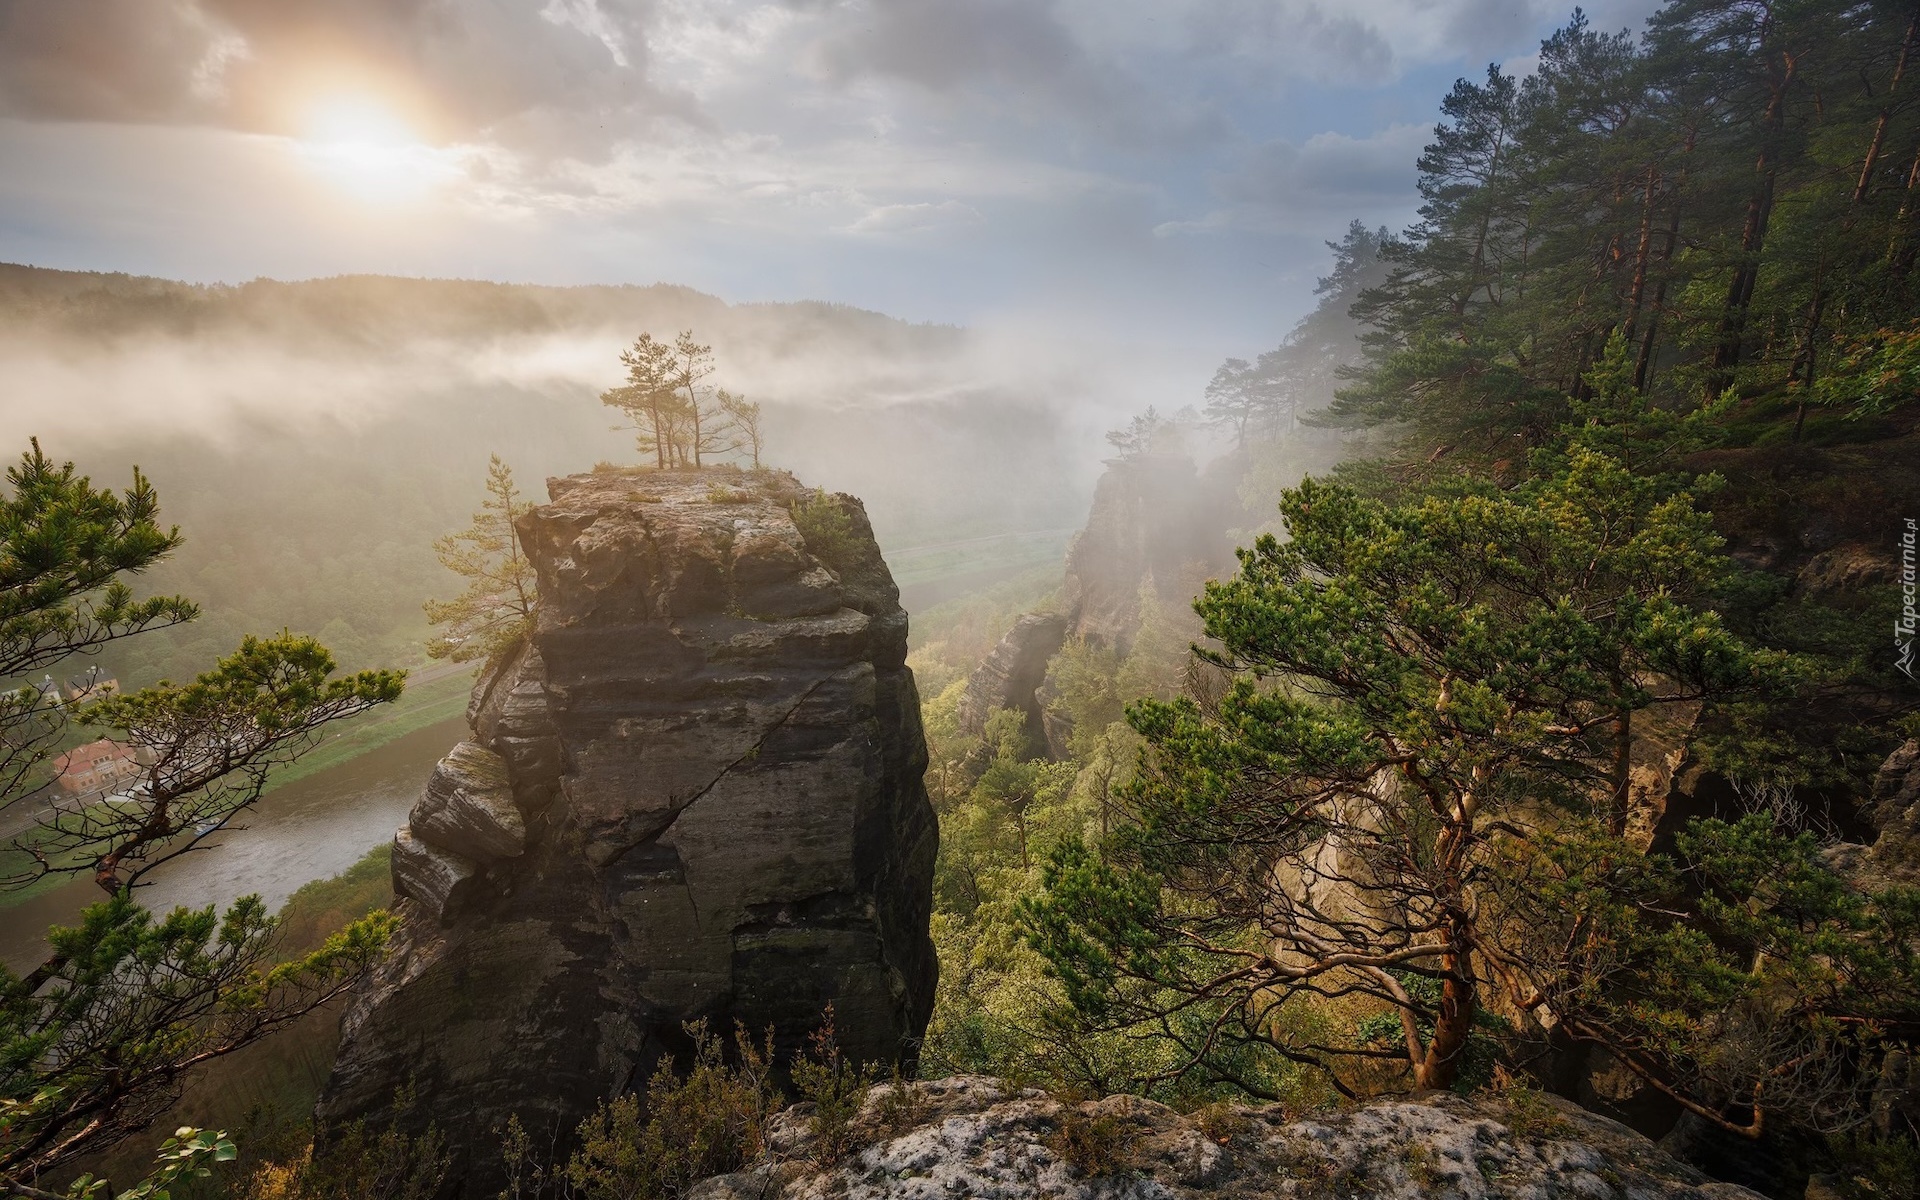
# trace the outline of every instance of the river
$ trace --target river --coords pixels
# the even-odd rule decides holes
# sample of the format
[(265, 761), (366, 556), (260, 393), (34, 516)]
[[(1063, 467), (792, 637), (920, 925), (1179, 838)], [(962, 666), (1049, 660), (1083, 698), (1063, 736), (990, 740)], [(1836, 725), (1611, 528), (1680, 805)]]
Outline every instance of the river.
[[(155, 871), (138, 897), (150, 909), (163, 912), (177, 905), (225, 904), (247, 893), (258, 893), (274, 911), (303, 883), (340, 874), (392, 834), (405, 818), (435, 763), (466, 733), (464, 717), (456, 717), (419, 730), (332, 767), (274, 789), (253, 811), (237, 820), (245, 829), (229, 829), (217, 838), (220, 847), (188, 854)], [(44, 933), (52, 925), (72, 922), (80, 911), (103, 896), (93, 883), (82, 878), (0, 909), (0, 959), (17, 970), (38, 962), (45, 948)]]

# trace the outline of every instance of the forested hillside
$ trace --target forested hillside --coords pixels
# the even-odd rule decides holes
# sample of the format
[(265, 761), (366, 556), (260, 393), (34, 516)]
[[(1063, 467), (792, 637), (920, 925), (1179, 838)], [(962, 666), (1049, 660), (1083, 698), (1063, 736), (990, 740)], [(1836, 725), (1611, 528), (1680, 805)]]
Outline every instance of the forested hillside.
[[(1205, 586), (1191, 618), (1143, 591), (1131, 643), (1071, 632), (1034, 697), (1047, 713), (1046, 745), (1016, 710), (968, 729), (962, 680), (928, 704), (944, 838), (936, 920), (945, 974), (927, 1051), (934, 1064), (1199, 1102), (1247, 1094), (1300, 1105), (1408, 1088), (1547, 1087), (1661, 1136), (1722, 1177), (1797, 1198), (1811, 1173), (1833, 1171), (1847, 1195), (1902, 1194), (1913, 1160), (1908, 1054), (1920, 1025), (1920, 930), (1901, 743), (1920, 732), (1912, 652), (1913, 521), (1920, 516), (1920, 296), (1912, 273), (1920, 242), (1920, 15), (1908, 4), (1675, 2), (1638, 33), (1595, 31), (1580, 13), (1543, 44), (1536, 68), (1459, 81), (1420, 163), (1421, 219), (1400, 234), (1354, 226), (1339, 244), (1317, 308), (1279, 348), (1222, 365), (1204, 399), (1248, 507), (1240, 568)], [(981, 606), (922, 651), (923, 676), (943, 684), (1011, 624), (1016, 601)], [(1071, 577), (1064, 591), (1027, 600), (1082, 626)], [(1163, 426), (1152, 413), (1114, 439), (1124, 458)]]

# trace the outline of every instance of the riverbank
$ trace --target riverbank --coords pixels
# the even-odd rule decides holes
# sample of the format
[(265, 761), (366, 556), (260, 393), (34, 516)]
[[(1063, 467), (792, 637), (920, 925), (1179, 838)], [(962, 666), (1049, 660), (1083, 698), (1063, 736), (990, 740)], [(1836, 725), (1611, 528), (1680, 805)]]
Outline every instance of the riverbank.
[[(406, 733), (297, 780), (284, 782), (245, 817), (241, 827), (229, 827), (209, 848), (189, 854), (157, 870), (136, 897), (151, 910), (163, 912), (175, 906), (224, 905), (245, 894), (259, 894), (271, 909), (279, 907), (301, 884), (341, 874), (363, 857), (371, 847), (389, 841), (417, 799), (436, 762), (467, 733), (463, 713)], [(82, 910), (103, 895), (90, 881), (69, 879), (0, 911), (0, 960), (17, 969), (44, 954), (47, 927), (72, 924)]]
[[(315, 748), (270, 775), (262, 799), (291, 784), (336, 770), (352, 761), (420, 731), (463, 716), (472, 686), (473, 668), (465, 664), (436, 664), (416, 672), (400, 700), (339, 724)], [(16, 889), (0, 891), (0, 911), (18, 907), (33, 898), (69, 885), (71, 877), (54, 875)], [(0, 879), (32, 864), (23, 851), (0, 850)]]
[(293, 763), (272, 773), (267, 784), (267, 792), (335, 767), (414, 732), (464, 714), (473, 687), (474, 669), (470, 664), (439, 664), (416, 671), (399, 701), (341, 723), (323, 742)]

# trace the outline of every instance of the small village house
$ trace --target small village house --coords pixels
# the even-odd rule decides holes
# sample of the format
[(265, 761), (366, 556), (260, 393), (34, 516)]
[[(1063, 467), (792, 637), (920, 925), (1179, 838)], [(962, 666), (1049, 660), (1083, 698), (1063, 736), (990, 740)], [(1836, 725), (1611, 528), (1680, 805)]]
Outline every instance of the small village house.
[(140, 774), (140, 766), (131, 747), (108, 739), (100, 739), (58, 756), (54, 761), (56, 785), (62, 792), (71, 795), (110, 791), (133, 780)]

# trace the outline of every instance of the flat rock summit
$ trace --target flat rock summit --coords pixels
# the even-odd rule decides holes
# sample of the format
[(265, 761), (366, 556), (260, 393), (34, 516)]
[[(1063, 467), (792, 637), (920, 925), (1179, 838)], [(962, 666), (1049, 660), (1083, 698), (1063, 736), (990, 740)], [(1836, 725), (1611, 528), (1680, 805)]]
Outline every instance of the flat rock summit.
[[(703, 1019), (716, 1031), (772, 1029), (783, 1062), (833, 1005), (844, 1048), (867, 1062), (907, 1060), (931, 1013), (937, 966), (927, 927), (938, 830), (922, 782), (926, 754), (899, 596), (858, 499), (809, 491), (784, 472), (605, 472), (549, 480), (550, 500), (515, 523), (540, 580), (537, 625), (522, 648), (481, 672), (468, 713), (472, 733), (441, 762), (393, 846), (394, 887), (404, 899), (404, 943), (346, 1017), (341, 1051), (318, 1111), (322, 1138), (357, 1118), (442, 1131), (467, 1196), (497, 1192), (499, 1132), (511, 1115), (532, 1131), (571, 1130), (600, 1097), (643, 1085), (661, 1057), (686, 1049), (685, 1023)], [(410, 1088), (420, 1100), (396, 1111), (395, 1097)]]

